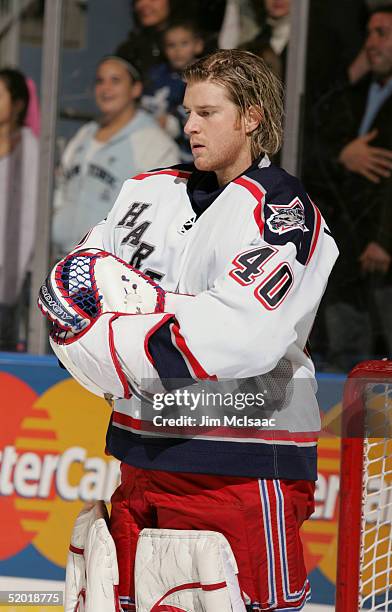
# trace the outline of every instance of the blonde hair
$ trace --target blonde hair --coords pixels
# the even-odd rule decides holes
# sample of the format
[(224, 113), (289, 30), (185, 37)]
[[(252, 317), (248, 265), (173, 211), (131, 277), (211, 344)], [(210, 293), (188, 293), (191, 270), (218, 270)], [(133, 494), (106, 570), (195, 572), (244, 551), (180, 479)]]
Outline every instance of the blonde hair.
[(261, 120), (259, 125), (251, 134), (251, 153), (253, 161), (263, 153), (273, 155), (278, 152), (282, 144), (283, 128), (283, 88), (280, 80), (271, 70), (263, 59), (247, 51), (236, 49), (218, 51), (202, 58), (186, 67), (183, 73), (184, 82), (191, 83), (201, 81), (211, 81), (225, 87), (230, 100), (238, 107), (240, 115), (244, 116), (247, 110), (251, 107), (259, 113)]

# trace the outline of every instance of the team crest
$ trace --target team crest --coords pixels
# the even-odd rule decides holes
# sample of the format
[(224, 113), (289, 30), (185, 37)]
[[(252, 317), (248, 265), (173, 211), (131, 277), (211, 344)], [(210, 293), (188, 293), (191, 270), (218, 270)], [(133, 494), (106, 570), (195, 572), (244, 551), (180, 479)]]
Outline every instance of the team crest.
[(305, 224), (305, 217), (304, 206), (300, 199), (297, 197), (288, 204), (268, 204), (269, 208), (274, 212), (267, 220), (267, 225), (271, 231), (280, 235), (298, 228), (303, 232), (309, 231)]

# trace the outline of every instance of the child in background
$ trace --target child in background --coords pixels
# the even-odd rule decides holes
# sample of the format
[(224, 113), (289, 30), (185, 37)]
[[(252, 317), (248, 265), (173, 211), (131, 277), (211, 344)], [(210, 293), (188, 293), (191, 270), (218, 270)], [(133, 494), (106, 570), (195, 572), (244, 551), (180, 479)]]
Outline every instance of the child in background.
[(176, 141), (180, 148), (182, 161), (192, 161), (192, 157), (188, 140), (182, 131), (186, 120), (182, 105), (185, 87), (181, 74), (183, 69), (197, 59), (203, 51), (204, 44), (195, 24), (190, 21), (179, 20), (170, 24), (163, 34), (163, 47), (167, 61), (151, 69), (147, 76), (144, 93), (141, 100), (142, 107), (153, 114), (159, 123)]

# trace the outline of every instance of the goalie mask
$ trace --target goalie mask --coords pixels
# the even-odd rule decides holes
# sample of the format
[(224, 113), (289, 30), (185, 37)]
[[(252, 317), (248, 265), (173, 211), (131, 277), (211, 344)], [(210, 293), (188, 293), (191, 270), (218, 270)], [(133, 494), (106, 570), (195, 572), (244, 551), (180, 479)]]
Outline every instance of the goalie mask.
[(52, 323), (51, 336), (54, 341), (60, 344), (69, 341), (83, 331), (101, 314), (107, 312), (118, 312), (130, 314), (158, 313), (164, 311), (164, 290), (146, 276), (125, 262), (110, 253), (96, 249), (89, 249), (72, 253), (57, 263), (41, 288), (39, 293), (38, 304), (42, 312)]

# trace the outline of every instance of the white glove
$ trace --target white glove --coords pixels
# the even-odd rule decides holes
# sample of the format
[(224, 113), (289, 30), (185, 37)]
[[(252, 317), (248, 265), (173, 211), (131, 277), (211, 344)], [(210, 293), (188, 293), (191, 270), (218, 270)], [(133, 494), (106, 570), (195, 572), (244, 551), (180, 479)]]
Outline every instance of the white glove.
[(51, 336), (54, 342), (59, 344), (75, 340), (76, 336), (91, 325), (100, 314), (107, 312), (120, 312), (136, 314), (163, 312), (165, 303), (165, 291), (146, 276), (125, 262), (110, 253), (97, 249), (89, 249), (72, 253), (60, 261), (53, 269), (41, 288), (38, 299), (38, 305), (43, 313), (52, 323)]
[(165, 391), (150, 357), (146, 351), (149, 336), (172, 315), (163, 313), (147, 315), (132, 315), (109, 313), (103, 313), (86, 330), (74, 338), (72, 342), (59, 344), (52, 339), (50, 345), (61, 362), (81, 385), (95, 394), (106, 399), (127, 399), (134, 393), (139, 393), (148, 397), (152, 394), (157, 392), (161, 393)]

